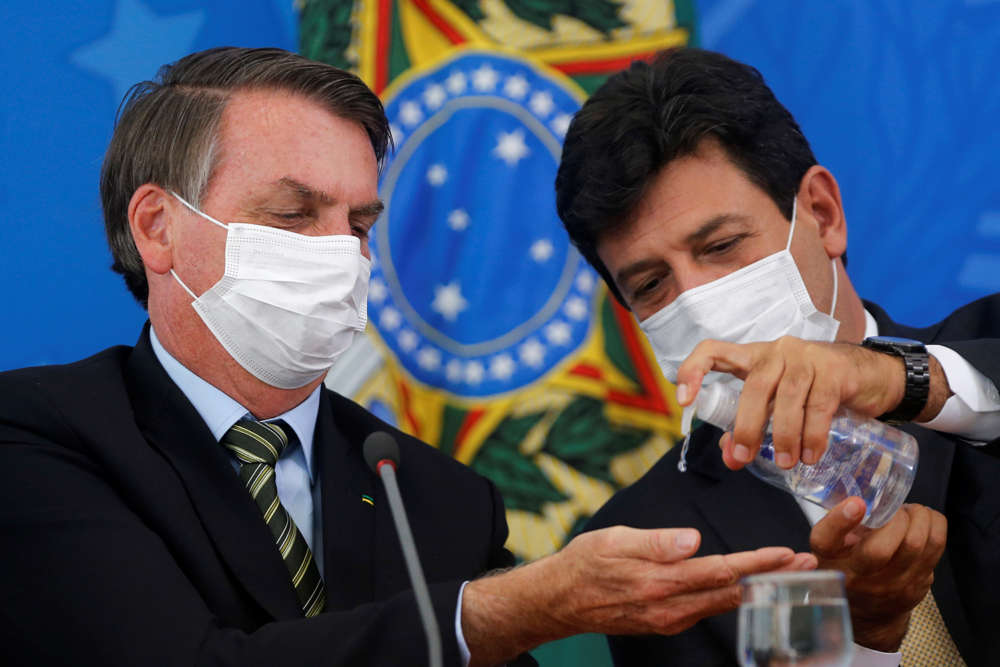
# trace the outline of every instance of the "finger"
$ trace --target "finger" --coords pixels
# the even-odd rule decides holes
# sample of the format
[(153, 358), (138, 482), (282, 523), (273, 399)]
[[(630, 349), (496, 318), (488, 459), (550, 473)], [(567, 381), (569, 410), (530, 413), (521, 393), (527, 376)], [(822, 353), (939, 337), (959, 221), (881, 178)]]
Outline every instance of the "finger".
[(734, 610), (741, 604), (742, 590), (738, 583), (710, 590), (677, 595), (664, 600), (651, 611), (650, 620), (653, 632), (667, 635), (679, 633), (705, 618)]
[(713, 370), (732, 374), (742, 378), (755, 360), (755, 352), (761, 348), (756, 344), (737, 344), (707, 339), (700, 342), (680, 366), (677, 373), (676, 392), (678, 403), (683, 406), (689, 405), (694, 399), (705, 375)]
[(821, 559), (832, 559), (839, 558), (847, 554), (852, 548), (854, 544), (848, 544), (848, 538), (852, 531), (860, 525), (866, 510), (866, 506), (863, 500), (857, 497), (850, 497), (841, 502), (828, 512), (826, 516), (815, 524), (810, 534), (810, 550)]
[(599, 535), (603, 542), (599, 547), (603, 555), (610, 558), (630, 558), (653, 561), (659, 563), (675, 563), (689, 557), (695, 553), (700, 543), (700, 533), (694, 528), (656, 529), (652, 530), (638, 529), (622, 526), (615, 526), (590, 533)]
[(929, 508), (918, 505), (912, 505), (908, 507), (909, 524), (900, 546), (888, 564), (888, 568), (892, 571), (901, 573), (909, 571), (921, 560), (927, 550), (932, 520), (932, 512)]
[(946, 518), (942, 513), (928, 509), (930, 523), (926, 548), (918, 563), (913, 566), (924, 572), (932, 571), (940, 560), (946, 548), (948, 523)]
[(736, 609), (740, 604), (742, 593), (739, 583), (719, 588), (676, 595), (659, 600), (657, 604), (651, 606), (646, 613), (646, 629), (631, 624), (625, 629), (625, 633), (671, 635), (686, 630), (702, 619)]
[(786, 362), (784, 370), (775, 393), (772, 421), (772, 433), (775, 451), (775, 462), (779, 467), (789, 469), (799, 461), (800, 457), (804, 419), (805, 404), (814, 380), (813, 368), (811, 364), (791, 363)]
[(733, 450), (734, 444), (731, 432), (726, 432), (720, 440), (720, 446), (722, 450), (723, 463), (731, 470), (739, 470), (746, 464), (737, 460), (733, 455)]
[(733, 427), (733, 436), (734, 442), (733, 455), (736, 460), (744, 464), (749, 463), (758, 453), (770, 415), (770, 405), (784, 369), (784, 360), (778, 356), (769, 356), (759, 361), (748, 375), (739, 399), (737, 414)]
[(808, 553), (796, 553), (793, 559), (788, 565), (778, 568), (778, 571), (804, 571), (816, 569), (818, 566), (818, 560), (814, 554)]
[(833, 417), (839, 407), (840, 398), (838, 389), (833, 388), (837, 385), (828, 379), (817, 375), (812, 384), (803, 414), (802, 443), (802, 461), (808, 465), (816, 464), (825, 451), (828, 443), (830, 430)]
[(902, 547), (910, 525), (910, 508), (904, 505), (887, 524), (865, 536), (852, 554), (851, 567), (860, 574), (867, 574), (879, 571), (886, 567), (893, 557)]
[(783, 547), (766, 547), (755, 551), (698, 557), (667, 565), (650, 576), (660, 590), (654, 590), (654, 595), (671, 595), (720, 588), (737, 583), (740, 578), (752, 574), (773, 571), (786, 566), (796, 558), (793, 550)]

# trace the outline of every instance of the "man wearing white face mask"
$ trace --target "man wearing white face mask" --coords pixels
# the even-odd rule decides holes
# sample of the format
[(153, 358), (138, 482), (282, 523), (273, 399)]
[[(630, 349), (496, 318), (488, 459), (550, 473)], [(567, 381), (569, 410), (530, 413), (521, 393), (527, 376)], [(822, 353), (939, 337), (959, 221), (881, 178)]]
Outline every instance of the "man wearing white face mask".
[[(998, 445), (1000, 410), (996, 387), (1000, 379), (1000, 296), (967, 305), (934, 327), (915, 329), (894, 323), (876, 304), (860, 300), (846, 272), (846, 223), (836, 179), (814, 157), (797, 124), (752, 68), (715, 53), (681, 48), (613, 76), (580, 110), (568, 131), (556, 184), (558, 210), (571, 238), (641, 324), (666, 378), (678, 383), (678, 402), (688, 406), (702, 383), (745, 380), (732, 435), (706, 425), (693, 432), (687, 454), (675, 447), (633, 486), (620, 492), (590, 521), (589, 530), (620, 524), (643, 528), (691, 525), (703, 531), (702, 553), (724, 553), (767, 542), (812, 549), (823, 567), (844, 570), (856, 643), (854, 665), (994, 665), (1000, 646), (991, 622), (1000, 611), (996, 590), (1000, 590), (996, 561), (1000, 540), (995, 518), (1000, 510)], [(741, 468), (754, 457), (770, 418), (778, 465), (816, 462), (824, 450), (831, 417), (841, 404), (873, 417), (904, 423), (920, 444), (920, 462), (908, 505), (879, 531), (855, 532), (865, 510), (860, 498), (848, 499), (828, 513), (762, 483)], [(736, 665), (734, 613), (705, 620), (675, 637), (611, 637), (612, 650), (619, 664), (651, 664), (673, 660), (692, 665)]]
[(779, 547), (693, 560), (700, 536), (692, 529), (642, 531), (620, 528), (583, 535), (554, 555), (509, 571), (483, 575), (512, 565), (502, 499), (489, 481), (322, 386), (325, 374), (366, 323), (369, 230), (382, 209), (377, 189), (379, 164), (390, 143), (388, 123), (378, 98), (353, 74), (276, 49), (221, 48), (189, 55), (133, 89), (122, 109), (105, 161), (101, 190), (114, 266), (150, 317), (135, 347), (117, 346), (75, 364), (0, 373), (0, 502), (0, 544), (8, 555), (0, 574), (5, 622), (4, 665), (426, 665), (427, 649), (384, 487), (363, 460), (362, 445), (373, 432), (390, 431), (400, 448), (399, 480), (427, 580), (446, 665), (533, 664), (526, 652), (538, 644), (580, 632), (677, 632), (700, 618), (736, 607), (739, 577), (747, 573), (815, 567), (816, 557)]

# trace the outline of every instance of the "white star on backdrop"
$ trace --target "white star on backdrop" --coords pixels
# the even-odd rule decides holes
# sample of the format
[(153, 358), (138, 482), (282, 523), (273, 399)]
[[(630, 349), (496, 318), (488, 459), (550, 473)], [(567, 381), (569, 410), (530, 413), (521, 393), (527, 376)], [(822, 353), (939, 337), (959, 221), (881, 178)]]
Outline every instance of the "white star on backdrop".
[(419, 340), (416, 334), (410, 330), (402, 330), (397, 338), (400, 348), (406, 352), (410, 352), (417, 347)]
[(551, 323), (545, 327), (545, 335), (550, 344), (562, 346), (568, 343), (571, 337), (571, 331), (569, 325), (564, 322), (557, 321)]
[(484, 378), (485, 370), (482, 363), (478, 361), (471, 361), (466, 364), (464, 374), (465, 381), (469, 384), (475, 385), (481, 383)]
[(534, 339), (530, 339), (519, 346), (518, 350), (521, 361), (529, 366), (536, 368), (540, 366), (544, 361), (545, 349), (541, 343)]
[(468, 213), (463, 209), (455, 209), (448, 214), (447, 221), (449, 226), (452, 230), (459, 231), (463, 231), (468, 227), (470, 220)]
[(560, 137), (564, 137), (569, 128), (572, 118), (571, 114), (561, 113), (554, 117), (550, 124), (551, 129)]
[(423, 93), (423, 98), (424, 102), (430, 109), (435, 110), (442, 106), (442, 105), (447, 98), (447, 94), (442, 86), (438, 84), (432, 84), (425, 89)]
[(190, 52), (205, 19), (205, 12), (202, 10), (162, 17), (137, 0), (121, 0), (116, 3), (110, 29), (103, 37), (82, 46), (70, 54), (70, 60), (83, 69), (109, 80), (113, 84), (116, 103), (121, 100), (132, 85), (139, 81), (150, 79), (163, 63), (173, 61)]
[(412, 101), (408, 101), (401, 104), (399, 114), (399, 116), (405, 126), (411, 127), (420, 123), (423, 119), (423, 113), (418, 104)]
[(376, 277), (371, 280), (368, 291), (368, 300), (375, 303), (380, 303), (385, 300), (387, 293), (387, 286), (381, 279)]
[(462, 379), (463, 371), (462, 363), (456, 359), (452, 359), (446, 364), (445, 371), (446, 377), (450, 382), (457, 383)]
[(551, 94), (547, 91), (541, 91), (533, 94), (529, 102), (529, 106), (534, 113), (543, 117), (551, 113), (554, 107), (554, 103)]
[(480, 92), (486, 92), (494, 90), (499, 79), (499, 73), (487, 64), (484, 64), (473, 72), (473, 85), (476, 90)]
[(458, 95), (464, 92), (467, 86), (467, 78), (461, 71), (453, 71), (446, 80), (445, 86), (450, 93), (454, 95)]
[(494, 155), (505, 161), (509, 167), (513, 167), (522, 159), (531, 153), (524, 140), (524, 132), (520, 128), (512, 132), (501, 132), (498, 137), (498, 141), (496, 146), (492, 151)]
[(459, 313), (465, 310), (468, 306), (467, 300), (462, 296), (460, 285), (457, 281), (453, 281), (446, 285), (438, 285), (434, 287), (435, 296), (431, 306), (433, 310), (439, 313), (447, 320), (451, 322), (455, 321)]
[(533, 260), (538, 263), (543, 263), (551, 257), (554, 251), (553, 244), (547, 239), (540, 239), (533, 242), (529, 249), (529, 252)]
[(592, 274), (583, 272), (578, 275), (575, 282), (576, 286), (581, 292), (590, 293), (594, 288), (595, 284), (595, 280)]
[(564, 308), (567, 315), (571, 318), (577, 320), (583, 320), (587, 314), (587, 306), (583, 299), (576, 297), (568, 299)]
[(402, 321), (402, 317), (398, 310), (388, 307), (383, 309), (379, 318), (379, 325), (383, 328), (390, 331), (399, 327)]
[(490, 366), (490, 374), (493, 378), (501, 380), (507, 380), (512, 376), (516, 368), (514, 360), (507, 354), (502, 354), (492, 359)]
[(514, 99), (521, 100), (526, 96), (529, 87), (528, 83), (524, 77), (519, 74), (506, 78), (503, 90), (506, 95)]
[(423, 369), (429, 371), (434, 371), (440, 366), (441, 358), (440, 352), (433, 348), (424, 347), (417, 354), (417, 364)]
[(441, 163), (435, 163), (427, 170), (426, 177), (431, 186), (438, 187), (442, 185), (446, 182), (448, 175), (447, 169)]

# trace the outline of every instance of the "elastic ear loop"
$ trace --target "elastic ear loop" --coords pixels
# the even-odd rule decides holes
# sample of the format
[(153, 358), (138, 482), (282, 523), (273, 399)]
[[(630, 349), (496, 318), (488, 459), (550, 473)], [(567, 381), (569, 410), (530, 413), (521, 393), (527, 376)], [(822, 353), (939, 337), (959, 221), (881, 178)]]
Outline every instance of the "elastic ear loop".
[[(193, 212), (218, 226), (228, 230), (228, 226), (199, 210), (188, 202), (173, 190), (167, 191), (189, 209)], [(181, 287), (190, 295), (194, 301), (198, 298), (179, 277), (172, 267), (170, 273)]]
[[(833, 273), (833, 295), (831, 308), (829, 314), (831, 317), (834, 315), (839, 292), (838, 287), (838, 281), (839, 277), (836, 268), (835, 259), (831, 259), (831, 265)], [(797, 197), (793, 197), (793, 209), (791, 223), (791, 227), (786, 247), (786, 251), (790, 251), (792, 240), (797, 219)]]

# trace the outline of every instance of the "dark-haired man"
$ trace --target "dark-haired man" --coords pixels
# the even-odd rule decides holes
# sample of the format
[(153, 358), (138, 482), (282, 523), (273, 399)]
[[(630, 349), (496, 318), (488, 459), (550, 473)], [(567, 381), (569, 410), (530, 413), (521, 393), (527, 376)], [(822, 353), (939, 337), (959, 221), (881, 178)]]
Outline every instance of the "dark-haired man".
[(389, 144), (388, 124), (378, 98), (353, 75), (281, 50), (222, 48), (190, 55), (131, 91), (114, 133), (102, 173), (101, 191), (114, 266), (150, 315), (136, 347), (114, 347), (73, 365), (25, 369), (0, 375), (0, 543), (6, 556), (0, 572), (4, 665), (415, 665), (427, 662), (423, 634), (382, 486), (361, 457), (362, 444), (373, 431), (390, 431), (400, 443), (400, 478), (440, 627), (446, 664), (493, 664), (512, 659), (540, 643), (579, 632), (672, 632), (737, 603), (736, 579), (747, 572), (814, 567), (814, 557), (781, 548), (687, 560), (698, 546), (697, 531), (611, 529), (577, 539), (557, 554), (506, 573), (475, 579), (486, 571), (511, 565), (502, 500), (490, 482), (322, 387), (324, 375), (366, 322), (369, 230), (382, 208), (377, 191), (378, 166)]
[[(558, 210), (571, 238), (605, 279), (614, 295), (636, 315), (667, 378), (677, 383), (679, 403), (689, 405), (703, 382), (744, 380), (738, 414), (731, 435), (706, 425), (693, 432), (688, 453), (673, 449), (638, 482), (615, 496), (589, 523), (591, 529), (620, 524), (644, 528), (691, 525), (703, 531), (702, 553), (724, 553), (768, 542), (813, 549), (822, 566), (844, 570), (856, 643), (855, 664), (888, 665), (994, 664), (1000, 647), (991, 623), (1000, 613), (998, 460), (961, 440), (982, 444), (1000, 436), (1000, 407), (995, 386), (1000, 378), (1000, 321), (1000, 296), (967, 305), (934, 327), (915, 329), (896, 324), (877, 305), (860, 300), (845, 270), (846, 223), (836, 179), (816, 159), (795, 121), (752, 68), (715, 53), (683, 48), (615, 75), (586, 102), (568, 130), (556, 184)], [(865, 507), (859, 498), (848, 499), (828, 513), (764, 484), (741, 468), (756, 455), (767, 420), (772, 418), (776, 462), (783, 468), (816, 462), (823, 453), (832, 415), (841, 405), (908, 425), (920, 444), (921, 461), (908, 504), (881, 530), (844, 534), (844, 527), (860, 523)], [(611, 646), (618, 664), (735, 665), (735, 614), (705, 620), (674, 637), (611, 637)]]

